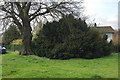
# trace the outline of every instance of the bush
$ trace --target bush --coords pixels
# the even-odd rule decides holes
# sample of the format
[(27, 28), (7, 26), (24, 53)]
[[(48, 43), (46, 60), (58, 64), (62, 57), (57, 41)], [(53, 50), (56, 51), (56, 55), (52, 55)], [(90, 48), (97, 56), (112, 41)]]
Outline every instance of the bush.
[(90, 58), (88, 59), (96, 58), (109, 55), (111, 52), (111, 43), (108, 43), (104, 38), (102, 39), (97, 31), (91, 30), (91, 29), (89, 30), (83, 34), (81, 35), (80, 33), (79, 38), (73, 38), (75, 39), (70, 38), (71, 40), (66, 41), (67, 49), (68, 52), (74, 54), (74, 57), (77, 57), (88, 58), (86, 59)]
[(53, 47), (54, 46), (50, 43), (48, 43), (50, 42), (45, 40), (41, 38), (40, 39), (42, 40), (35, 40), (33, 43), (33, 49), (32, 47), (33, 51), (34, 53), (35, 51), (35, 54), (41, 57), (44, 57), (51, 53), (51, 51)]
[(8, 51), (16, 51), (14, 50), (18, 51), (21, 51), (22, 45), (15, 45), (9, 44), (11, 45), (4, 45)]
[(4, 44), (5, 44), (9, 45), (13, 40), (21, 38), (20, 32), (18, 30), (15, 25), (10, 25), (10, 26), (3, 34), (3, 38), (2, 39)]
[(120, 45), (118, 43), (117, 45), (113, 45), (113, 52), (120, 53)]
[(53, 59), (67, 59), (75, 57), (80, 58), (84, 58), (91, 59), (105, 56), (110, 54), (111, 52), (111, 44), (106, 41), (106, 37), (101, 38), (98, 32), (87, 27), (87, 25), (85, 21), (80, 19), (74, 19), (74, 17), (70, 15), (66, 16), (60, 20), (58, 21), (60, 22), (55, 21), (51, 23), (46, 23), (43, 27), (39, 34), (37, 35), (38, 37), (33, 41), (34, 43), (33, 51), (39, 56), (46, 57)]

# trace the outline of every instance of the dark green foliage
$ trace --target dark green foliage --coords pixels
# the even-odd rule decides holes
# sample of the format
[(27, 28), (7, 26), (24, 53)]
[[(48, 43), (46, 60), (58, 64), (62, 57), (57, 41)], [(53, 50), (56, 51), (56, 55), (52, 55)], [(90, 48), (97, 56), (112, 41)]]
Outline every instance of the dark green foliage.
[(15, 25), (10, 25), (10, 27), (4, 32), (3, 37), (2, 39), (4, 44), (11, 44), (9, 43), (16, 39), (21, 38), (20, 32), (18, 31)]
[(87, 58), (89, 59), (96, 58), (104, 56), (109, 55), (111, 51), (110, 45), (106, 40), (107, 37), (105, 37), (101, 38), (98, 32), (87, 27), (87, 25), (85, 21), (80, 19), (73, 19), (75, 18), (71, 15), (68, 15), (63, 18), (58, 21), (60, 22), (55, 21), (51, 23), (46, 23), (46, 25), (44, 25), (42, 29), (38, 35), (38, 38), (33, 41), (34, 42), (33, 49), (37, 56), (47, 57), (53, 59), (67, 59), (75, 57), (82, 58)]
[(118, 51), (120, 54), (120, 43), (118, 46)]
[(10, 51), (21, 51), (22, 45), (14, 45), (10, 44), (8, 45), (4, 45), (7, 50)]
[(120, 53), (120, 45), (119, 44), (111, 46), (113, 47), (113, 52)]
[(103, 39), (106, 40), (107, 40), (108, 36), (109, 35), (104, 34), (106, 35), (103, 35)]
[(110, 49), (111, 51), (109, 44), (104, 38), (102, 39), (98, 33), (99, 32), (97, 32), (93, 30), (89, 30), (84, 37), (81, 47), (82, 50), (84, 50), (84, 55), (81, 56), (84, 58), (94, 58), (103, 56), (111, 54), (110, 53)]

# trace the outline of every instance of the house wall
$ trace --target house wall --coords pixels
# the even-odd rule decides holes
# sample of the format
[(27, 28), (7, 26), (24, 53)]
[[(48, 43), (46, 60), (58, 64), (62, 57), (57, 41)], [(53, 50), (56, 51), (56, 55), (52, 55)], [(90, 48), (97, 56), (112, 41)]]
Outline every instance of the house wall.
[(108, 37), (107, 41), (110, 42), (112, 39), (113, 41), (113, 33), (106, 33), (106, 34)]
[(113, 44), (116, 45), (117, 45), (119, 41), (118, 38), (118, 32), (115, 32), (113, 35)]

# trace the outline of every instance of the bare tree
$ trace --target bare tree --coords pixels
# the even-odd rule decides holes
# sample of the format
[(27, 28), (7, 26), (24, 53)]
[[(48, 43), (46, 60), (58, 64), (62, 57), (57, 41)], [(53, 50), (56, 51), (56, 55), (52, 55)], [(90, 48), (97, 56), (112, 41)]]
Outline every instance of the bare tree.
[(5, 21), (7, 24), (8, 20), (9, 22), (8, 24), (12, 22), (12, 23), (16, 24), (20, 32), (21, 32), (22, 38), (23, 47), (22, 52), (23, 55), (28, 55), (33, 54), (32, 50), (31, 49), (32, 35), (31, 31), (32, 31), (31, 23), (34, 23), (35, 25), (36, 21), (34, 21), (40, 18), (45, 19), (51, 18), (50, 17), (54, 19), (52, 20), (58, 19), (62, 17), (62, 15), (70, 14), (77, 15), (75, 14), (79, 15), (81, 13), (79, 13), (82, 8), (81, 5), (82, 1), (81, 0), (77, 2), (73, 1), (64, 1), (54, 2), (56, 1), (46, 2), (41, 0), (40, 2), (5, 2), (2, 4), (0, 4), (0, 10), (3, 14), (4, 13), (2, 17), (2, 21)]

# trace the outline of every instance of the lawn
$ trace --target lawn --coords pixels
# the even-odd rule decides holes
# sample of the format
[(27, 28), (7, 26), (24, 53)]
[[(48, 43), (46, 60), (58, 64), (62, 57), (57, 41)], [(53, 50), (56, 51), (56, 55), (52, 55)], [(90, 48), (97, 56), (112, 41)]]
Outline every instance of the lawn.
[(82, 59), (76, 58), (78, 59), (61, 60), (51, 60), (47, 58), (44, 58), (31, 55), (32, 56), (22, 56), (18, 55), (18, 52), (10, 52), (7, 54), (0, 55), (0, 58), (2, 55), (2, 77), (5, 78), (92, 78), (96, 77), (107, 78), (118, 78), (118, 54), (116, 53), (112, 54), (109, 56), (102, 58), (88, 60), (86, 59)]

